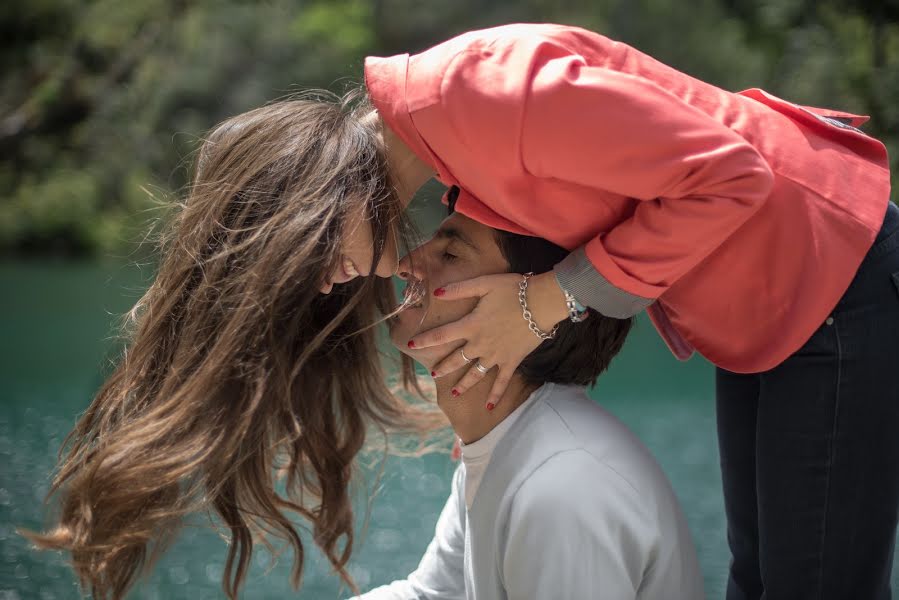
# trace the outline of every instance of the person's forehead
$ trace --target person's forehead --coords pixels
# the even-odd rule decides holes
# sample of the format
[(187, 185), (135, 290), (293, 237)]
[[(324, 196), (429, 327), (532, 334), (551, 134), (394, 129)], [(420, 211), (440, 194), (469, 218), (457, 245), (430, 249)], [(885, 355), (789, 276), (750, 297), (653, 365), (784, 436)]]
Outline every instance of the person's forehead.
[(485, 251), (492, 247), (497, 247), (493, 229), (466, 216), (456, 212), (450, 215), (443, 220), (439, 226), (434, 236), (443, 237), (448, 233), (457, 234), (464, 241), (469, 242), (479, 250)]

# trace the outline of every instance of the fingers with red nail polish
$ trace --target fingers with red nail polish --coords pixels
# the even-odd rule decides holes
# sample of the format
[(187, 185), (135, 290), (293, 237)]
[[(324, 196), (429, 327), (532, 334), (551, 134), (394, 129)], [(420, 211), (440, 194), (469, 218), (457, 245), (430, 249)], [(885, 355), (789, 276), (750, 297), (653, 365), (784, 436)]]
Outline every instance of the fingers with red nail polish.
[(464, 367), (476, 359), (477, 355), (474, 350), (466, 345), (452, 352), (441, 360), (437, 365), (433, 366), (432, 377), (441, 377), (447, 374), (452, 373)]
[(514, 373), (514, 368), (505, 367), (501, 367), (489, 393), (486, 406), (488, 411), (492, 411), (496, 407), (509, 384)]
[(491, 366), (483, 365), (479, 359), (473, 359), (468, 370), (456, 384), (454, 388), (462, 395), (471, 388), (482, 381), (491, 368)]
[(415, 335), (413, 340), (409, 340), (409, 347), (418, 349), (441, 345), (465, 339), (463, 333), (468, 327), (471, 321), (471, 314), (461, 318), (461, 319)]

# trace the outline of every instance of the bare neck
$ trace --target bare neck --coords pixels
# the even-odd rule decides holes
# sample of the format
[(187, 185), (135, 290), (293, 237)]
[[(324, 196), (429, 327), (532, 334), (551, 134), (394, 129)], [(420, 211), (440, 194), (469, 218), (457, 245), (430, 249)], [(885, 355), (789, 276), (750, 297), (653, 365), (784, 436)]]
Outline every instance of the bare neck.
[(380, 121), (382, 135), (387, 151), (388, 168), (393, 179), (393, 183), (403, 206), (407, 206), (418, 189), (436, 174), (434, 169), (418, 157), (400, 137), (394, 133), (377, 112), (373, 111), (364, 119), (376, 119)]
[(485, 408), (486, 401), (496, 376), (494, 372), (488, 373), (483, 380), (458, 397), (452, 396), (451, 390), (468, 369), (462, 369), (455, 372), (436, 379), (437, 401), (438, 405), (447, 417), (456, 434), (464, 444), (468, 444), (481, 439), (524, 402), (538, 386), (526, 383), (517, 374), (513, 377), (500, 401), (491, 412)]

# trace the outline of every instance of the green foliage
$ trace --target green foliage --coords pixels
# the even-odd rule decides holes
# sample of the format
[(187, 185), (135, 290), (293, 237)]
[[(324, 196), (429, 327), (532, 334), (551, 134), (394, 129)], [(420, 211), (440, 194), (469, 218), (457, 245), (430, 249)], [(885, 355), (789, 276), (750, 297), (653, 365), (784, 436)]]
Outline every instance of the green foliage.
[(320, 0), (310, 5), (293, 19), (290, 29), (295, 38), (307, 40), (319, 47), (341, 56), (345, 59), (351, 59), (357, 57), (374, 45), (373, 11), (372, 3), (361, 0), (324, 1)]
[(171, 198), (184, 186), (191, 155), (203, 133), (225, 117), (297, 90), (312, 87), (340, 88), (347, 80), (360, 81), (363, 56), (418, 51), (465, 30), (516, 21), (557, 21), (584, 26), (630, 44), (683, 71), (731, 90), (758, 86), (802, 104), (835, 107), (872, 116), (865, 130), (889, 144), (895, 172), (899, 161), (899, 5), (893, 0), (820, 0), (697, 0), (687, 5), (678, 0), (462, 0), (423, 3), (417, 0), (312, 0), (300, 1), (182, 0), (19, 0), (0, 5), (0, 253), (127, 254), (160, 212), (156, 198)]

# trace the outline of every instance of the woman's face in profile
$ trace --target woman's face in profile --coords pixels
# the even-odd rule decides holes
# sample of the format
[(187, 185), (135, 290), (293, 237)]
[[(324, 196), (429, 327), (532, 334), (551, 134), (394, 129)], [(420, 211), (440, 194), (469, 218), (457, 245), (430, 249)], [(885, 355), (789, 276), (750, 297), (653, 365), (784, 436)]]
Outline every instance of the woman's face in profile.
[[(329, 294), (335, 284), (345, 283), (359, 276), (369, 276), (374, 252), (374, 243), (371, 225), (360, 210), (357, 215), (348, 224), (341, 248), (341, 257), (336, 268), (324, 282), (320, 288), (321, 293)], [(397, 270), (398, 262), (397, 245), (395, 239), (389, 239), (373, 274), (385, 278), (391, 277)]]

